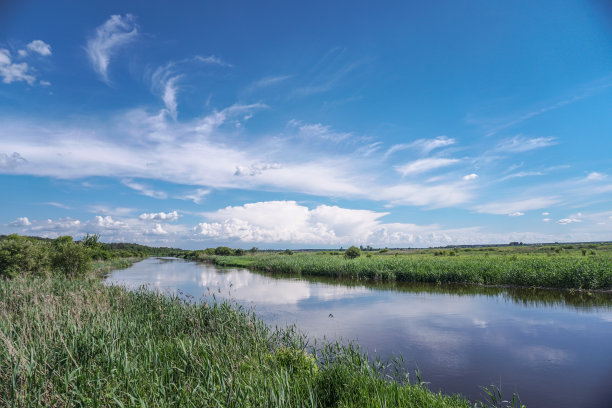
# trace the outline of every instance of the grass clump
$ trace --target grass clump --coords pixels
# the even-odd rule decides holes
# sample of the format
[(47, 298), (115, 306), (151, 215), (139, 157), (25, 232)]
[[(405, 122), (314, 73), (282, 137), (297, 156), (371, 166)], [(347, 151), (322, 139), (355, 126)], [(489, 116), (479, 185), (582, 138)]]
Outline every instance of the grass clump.
[(40, 277), (20, 276), (13, 279), (0, 281), (0, 406), (15, 407), (57, 406), (118, 407), (362, 407), (401, 406), (424, 407), (473, 407), (470, 402), (459, 396), (449, 396), (432, 392), (420, 384), (411, 384), (385, 380), (382, 372), (356, 347), (330, 344), (317, 348), (308, 347), (304, 337), (292, 327), (273, 330), (248, 311), (227, 303), (196, 304), (180, 299), (142, 290), (133, 292), (102, 285), (97, 278), (70, 279), (62, 276)]

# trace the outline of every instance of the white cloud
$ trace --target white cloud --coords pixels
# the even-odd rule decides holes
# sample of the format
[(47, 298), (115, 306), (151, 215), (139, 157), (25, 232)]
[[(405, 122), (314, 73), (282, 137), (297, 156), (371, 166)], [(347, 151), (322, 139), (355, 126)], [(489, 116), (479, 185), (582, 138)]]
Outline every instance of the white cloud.
[(27, 217), (20, 217), (8, 224), (8, 226), (17, 227), (29, 226), (32, 224), (31, 223)]
[(477, 206), (476, 210), (481, 213), (505, 215), (514, 213), (540, 209), (551, 206), (560, 202), (559, 197), (537, 197), (533, 198), (514, 201), (509, 201), (493, 202)]
[(168, 233), (162, 226), (161, 224), (157, 223), (155, 226), (155, 228), (151, 230), (149, 230), (150, 233), (156, 235), (167, 235)]
[(271, 76), (265, 77), (253, 83), (246, 88), (245, 93), (249, 93), (253, 92), (258, 89), (265, 88), (281, 83), (292, 77), (289, 75), (282, 75), (280, 76)]
[(27, 48), (31, 51), (35, 52), (43, 56), (49, 56), (52, 54), (51, 47), (50, 45), (41, 40), (34, 40), (27, 45)]
[(525, 213), (517, 211), (518, 212), (514, 212), (507, 215), (511, 217), (516, 217), (525, 215)]
[(552, 220), (549, 218), (544, 218), (543, 217), (542, 222), (549, 222)]
[(175, 209), (174, 211), (166, 213), (162, 212), (156, 213), (144, 213), (139, 216), (140, 220), (150, 221), (154, 220), (159, 221), (174, 221), (178, 220), (179, 216), (178, 212)]
[(584, 179), (587, 181), (599, 181), (604, 180), (607, 176), (607, 175), (602, 173), (596, 172), (592, 172)]
[(138, 192), (143, 195), (154, 198), (161, 199), (166, 199), (168, 195), (164, 192), (155, 190), (143, 184), (135, 182), (130, 179), (125, 179), (121, 182), (128, 187)]
[(258, 163), (248, 166), (236, 166), (236, 170), (234, 174), (237, 176), (254, 176), (259, 175), (268, 170), (279, 169), (282, 167), (279, 163)]
[(289, 125), (297, 128), (298, 131), (297, 136), (307, 140), (318, 139), (326, 140), (335, 142), (339, 142), (352, 136), (352, 134), (347, 132), (336, 132), (332, 131), (330, 126), (319, 123), (313, 124), (304, 124), (300, 121), (293, 119), (289, 121)]
[(545, 137), (529, 138), (520, 135), (504, 140), (498, 144), (496, 151), (511, 153), (520, 153), (536, 149), (552, 146), (557, 143), (554, 137)]
[(206, 64), (218, 65), (221, 66), (229, 67), (233, 66), (231, 64), (224, 61), (220, 58), (213, 55), (209, 55), (211, 56), (195, 56), (193, 59), (196, 61)]
[(25, 62), (19, 63), (12, 63), (11, 56), (9, 50), (0, 48), (0, 76), (3, 82), (7, 84), (23, 81), (31, 85), (35, 82), (36, 78), (35, 76), (31, 74), (29, 65)]
[(125, 16), (117, 15), (113, 15), (103, 24), (97, 28), (93, 37), (88, 40), (85, 49), (89, 57), (94, 70), (100, 75), (104, 82), (109, 82), (108, 73), (108, 68), (111, 57), (119, 48), (135, 40), (138, 35), (138, 27), (135, 22), (134, 16), (127, 14)]
[(540, 215), (544, 216), (548, 216), (551, 214), (548, 212), (542, 212), (542, 214)]
[(197, 189), (192, 192), (179, 196), (174, 197), (176, 198), (184, 200), (190, 200), (194, 202), (196, 204), (200, 204), (203, 200), (206, 195), (210, 194), (211, 190), (207, 189)]
[(461, 160), (456, 159), (438, 158), (428, 158), (414, 161), (400, 166), (396, 166), (395, 170), (404, 176), (423, 173), (439, 168), (446, 167), (457, 163)]
[(414, 149), (418, 150), (425, 155), (438, 148), (444, 147), (452, 145), (456, 143), (455, 139), (444, 136), (440, 136), (433, 139), (419, 139), (414, 141), (410, 143), (402, 144), (397, 144), (390, 147), (384, 155), (384, 159), (388, 158), (389, 156), (398, 151), (409, 149)]
[(381, 243), (400, 242), (414, 242), (419, 233), (425, 233), (429, 230), (438, 230), (434, 225), (424, 227), (411, 224), (384, 224), (379, 220), (388, 213), (380, 213), (368, 210), (357, 210), (341, 208), (336, 206), (319, 205), (312, 210), (293, 201), (272, 201), (246, 204), (242, 206), (228, 207), (204, 215), (211, 221), (198, 224), (196, 232), (208, 238), (229, 240), (234, 239), (243, 242), (294, 243), (331, 245), (338, 244), (377, 242)]
[(468, 181), (477, 179), (479, 176), (477, 174), (473, 173), (466, 175), (461, 178), (465, 181)]
[(27, 162), (19, 153), (15, 152), (10, 156), (6, 154), (0, 153), (0, 169), (5, 169), (9, 170), (14, 169), (19, 166)]
[[(188, 194), (180, 198), (200, 200), (207, 190), (232, 188), (252, 190), (283, 191), (335, 197), (361, 198), (390, 202), (396, 205), (424, 205), (434, 207), (446, 207), (464, 203), (472, 197), (473, 188), (462, 181), (455, 183), (399, 183), (380, 172), (380, 162), (363, 157), (359, 149), (335, 152), (330, 149), (321, 150), (305, 144), (296, 154), (286, 154), (295, 147), (293, 139), (272, 136), (258, 138), (247, 144), (239, 143), (227, 130), (232, 120), (267, 106), (259, 103), (247, 105), (234, 105), (187, 122), (167, 120), (165, 113), (151, 115), (142, 110), (133, 110), (101, 123), (90, 122), (86, 126), (67, 126), (63, 123), (22, 121), (0, 121), (0, 142), (5, 150), (21, 152), (29, 161), (23, 165), (9, 171), (30, 175), (61, 178), (82, 178), (92, 176), (116, 177), (123, 181), (125, 185), (143, 194), (157, 198), (166, 198), (167, 194), (135, 180), (145, 179), (197, 186), (203, 194)], [(254, 177), (236, 177), (247, 174)]]
[(582, 222), (582, 220), (578, 218), (574, 217), (570, 217), (568, 218), (563, 218), (558, 221), (557, 220), (557, 224), (565, 225), (569, 224), (573, 224), (577, 222)]
[(51, 82), (45, 80), (41, 80), (39, 83), (41, 84), (39, 85), (46, 86), (50, 86), (51, 84)]

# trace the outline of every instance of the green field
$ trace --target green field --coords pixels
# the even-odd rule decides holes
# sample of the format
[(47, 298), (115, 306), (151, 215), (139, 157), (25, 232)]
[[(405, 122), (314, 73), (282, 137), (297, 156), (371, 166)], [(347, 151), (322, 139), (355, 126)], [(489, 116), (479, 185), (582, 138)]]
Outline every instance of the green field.
[(579, 245), (531, 246), (384, 251), (364, 252), (354, 259), (347, 259), (341, 252), (325, 251), (315, 252), (273, 253), (265, 252), (236, 256), (217, 256), (198, 251), (187, 254), (189, 259), (211, 261), (220, 266), (248, 267), (258, 271), (306, 276), (323, 276), (354, 280), (436, 283), (455, 283), (485, 285), (502, 285), (582, 290), (612, 290), (612, 245), (583, 244)]

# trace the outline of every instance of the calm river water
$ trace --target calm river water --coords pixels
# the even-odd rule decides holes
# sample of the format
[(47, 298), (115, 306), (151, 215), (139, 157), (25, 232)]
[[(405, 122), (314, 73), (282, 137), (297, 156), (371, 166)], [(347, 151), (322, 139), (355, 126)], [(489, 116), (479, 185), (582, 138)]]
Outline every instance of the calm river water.
[(213, 292), (217, 298), (229, 298), (254, 309), (263, 320), (271, 324), (295, 324), (311, 337), (333, 339), (356, 340), (372, 356), (375, 352), (384, 358), (401, 353), (410, 371), (418, 368), (432, 390), (442, 389), (446, 393), (460, 393), (472, 399), (485, 399), (479, 386), (501, 383), (506, 397), (516, 390), (527, 407), (571, 407), (612, 408), (612, 296), (597, 294), (571, 294), (567, 292), (421, 285), (373, 285), (342, 283), (331, 280), (311, 280), (263, 275), (243, 269), (227, 268), (175, 259), (150, 258), (125, 269), (112, 272), (106, 282), (136, 289), (143, 285), (171, 293), (181, 291), (198, 299), (210, 298)]

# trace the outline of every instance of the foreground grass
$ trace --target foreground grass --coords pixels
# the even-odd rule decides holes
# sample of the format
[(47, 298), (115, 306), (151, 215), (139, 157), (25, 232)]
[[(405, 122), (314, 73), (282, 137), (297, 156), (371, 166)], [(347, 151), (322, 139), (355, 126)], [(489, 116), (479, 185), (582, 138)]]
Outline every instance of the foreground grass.
[(314, 253), (301, 253), (292, 255), (281, 255), (233, 256), (229, 257), (213, 256), (205, 258), (221, 266), (239, 266), (267, 272), (308, 276), (323, 276), (359, 280), (443, 283), (460, 283), (490, 285), (504, 285), (585, 290), (601, 290), (612, 289), (612, 256), (582, 256), (573, 254), (548, 256), (533, 254), (521, 254), (509, 256), (499, 255), (440, 256), (426, 255), (411, 255), (395, 256), (379, 255), (349, 259), (339, 256)]
[(401, 384), (383, 379), (383, 368), (374, 368), (365, 355), (353, 347), (334, 344), (308, 350), (303, 337), (293, 329), (272, 330), (249, 312), (228, 304), (193, 304), (180, 299), (143, 291), (131, 292), (115, 287), (106, 287), (96, 278), (70, 279), (62, 277), (19, 277), (12, 280), (0, 281), (0, 406), (13, 407), (57, 406), (118, 407), (374, 407), (400, 406), (421, 407), (471, 407), (475, 405), (459, 396), (448, 396), (432, 392), (418, 384)]

